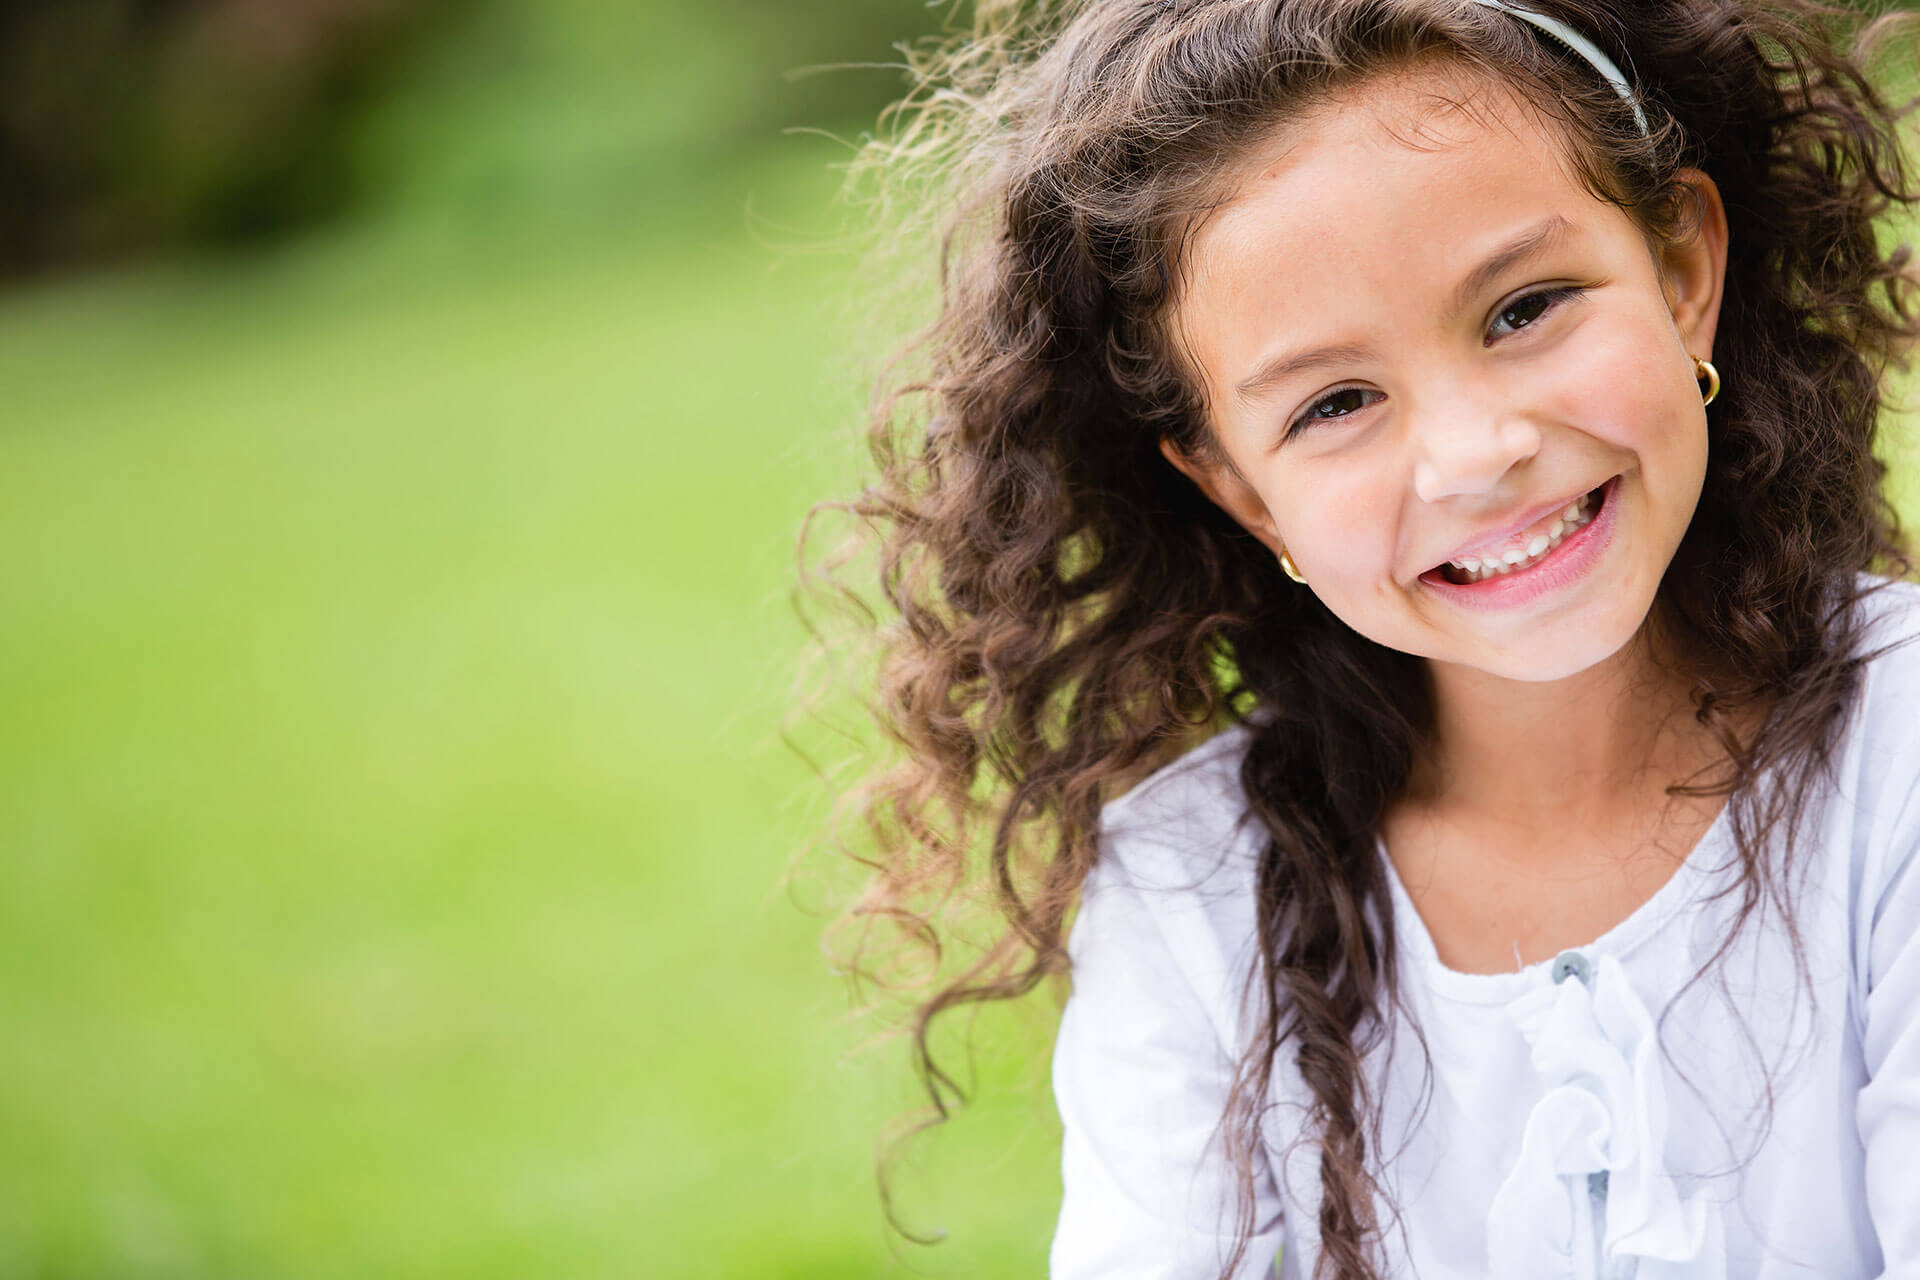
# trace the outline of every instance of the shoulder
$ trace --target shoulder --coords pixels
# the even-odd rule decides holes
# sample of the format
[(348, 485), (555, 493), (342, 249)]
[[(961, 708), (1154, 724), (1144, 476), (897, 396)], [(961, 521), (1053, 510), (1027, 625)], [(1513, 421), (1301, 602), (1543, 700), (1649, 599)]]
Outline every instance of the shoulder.
[(1837, 744), (1833, 792), (1821, 808), (1816, 845), (1824, 851), (1819, 860), (1829, 881), (1828, 902), (1848, 904), (1855, 980), (1864, 985), (1873, 969), (1871, 947), (1891, 889), (1904, 882), (1920, 839), (1920, 722), (1920, 584), (1862, 575), (1858, 651), (1861, 677), (1842, 742)]
[(1108, 804), (1102, 812), (1100, 862), (1107, 877), (1123, 877), (1138, 888), (1165, 890), (1188, 887), (1250, 871), (1249, 858), (1257, 849), (1249, 807), (1241, 780), (1241, 766), (1252, 732), (1244, 725), (1227, 729), (1149, 776), (1132, 790)]
[(1892, 1022), (1911, 1026), (1910, 1010), (1920, 998), (1920, 884), (1920, 710), (1920, 585), (1874, 578), (1865, 584), (1876, 588), (1863, 601), (1863, 678), (1841, 785), (1842, 801), (1830, 814), (1829, 838), (1848, 853), (1846, 890), (1851, 912), (1852, 1004), (1865, 1045), (1870, 1072), (1877, 1075), (1894, 1060), (1888, 1010), (1899, 1010)]
[(1920, 585), (1904, 581), (1862, 577), (1870, 592), (1860, 601), (1862, 677), (1852, 727), (1854, 755), (1863, 774), (1860, 781), (1899, 788), (1903, 794), (1920, 774)]
[(1864, 844), (1884, 843), (1920, 777), (1920, 642), (1920, 585), (1861, 574), (1855, 656), (1859, 663), (1859, 679), (1833, 757), (1834, 802), (1827, 808), (1825, 844), (1851, 848), (1857, 862)]
[(1052, 1252), (1055, 1275), (1210, 1276), (1220, 1274), (1221, 1250), (1232, 1241), (1233, 1204), (1242, 1190), (1252, 1190), (1257, 1231), (1239, 1275), (1271, 1272), (1283, 1208), (1263, 1148), (1251, 1154), (1247, 1189), (1220, 1153), (1218, 1134), (1248, 1042), (1253, 906), (1246, 884), (1254, 861), (1238, 773), (1251, 734), (1237, 728), (1222, 733), (1155, 773), (1103, 810), (1100, 849), (1069, 939), (1071, 989), (1055, 1040), (1052, 1083), (1061, 1121), (1061, 1209)]
[[(1872, 662), (1901, 653), (1915, 640), (1920, 640), (1920, 583), (1862, 573), (1857, 580), (1864, 594), (1860, 598), (1867, 654)], [(1909, 659), (1910, 667), (1920, 663), (1920, 659)]]
[(1069, 946), (1075, 968), (1112, 962), (1116, 948), (1131, 953), (1125, 963), (1137, 966), (1150, 954), (1164, 970), (1146, 987), (1172, 982), (1196, 999), (1222, 1043), (1237, 1043), (1244, 1030), (1243, 1000), (1257, 933), (1254, 893), (1260, 850), (1265, 846), (1240, 784), (1240, 765), (1251, 735), (1244, 726), (1227, 730), (1157, 772), (1103, 810), (1098, 858), (1082, 892), (1081, 910)]

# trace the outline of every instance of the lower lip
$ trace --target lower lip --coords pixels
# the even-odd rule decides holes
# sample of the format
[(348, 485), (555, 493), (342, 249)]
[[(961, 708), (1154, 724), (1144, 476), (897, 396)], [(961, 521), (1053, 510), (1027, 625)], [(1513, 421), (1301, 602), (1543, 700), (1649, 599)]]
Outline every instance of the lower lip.
[(1437, 568), (1421, 575), (1418, 581), (1444, 598), (1474, 608), (1507, 608), (1526, 604), (1570, 585), (1586, 575), (1603, 555), (1615, 529), (1616, 492), (1620, 477), (1616, 476), (1601, 487), (1601, 508), (1589, 522), (1559, 543), (1547, 557), (1529, 567), (1468, 584), (1458, 584), (1447, 581)]

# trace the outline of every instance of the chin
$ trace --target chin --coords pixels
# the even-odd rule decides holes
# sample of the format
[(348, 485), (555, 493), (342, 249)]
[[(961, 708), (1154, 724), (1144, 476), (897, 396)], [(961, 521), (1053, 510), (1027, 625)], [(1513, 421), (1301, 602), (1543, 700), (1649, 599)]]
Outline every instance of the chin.
[(1544, 664), (1539, 662), (1492, 665), (1475, 664), (1486, 674), (1517, 683), (1548, 684), (1572, 678), (1603, 664), (1620, 651), (1616, 648), (1609, 651), (1570, 656), (1563, 660)]
[(1611, 661), (1632, 643), (1644, 625), (1645, 613), (1630, 620), (1568, 620), (1567, 625), (1544, 630), (1515, 645), (1502, 645), (1491, 652), (1484, 649), (1455, 654), (1452, 660), (1499, 678), (1524, 683), (1548, 683), (1568, 679)]

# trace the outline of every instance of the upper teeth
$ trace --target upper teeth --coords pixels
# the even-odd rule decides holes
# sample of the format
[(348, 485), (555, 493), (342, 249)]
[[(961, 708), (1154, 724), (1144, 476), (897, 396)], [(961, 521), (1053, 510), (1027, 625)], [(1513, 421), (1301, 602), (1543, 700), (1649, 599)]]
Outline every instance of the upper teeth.
[(1590, 521), (1593, 513), (1591, 495), (1582, 495), (1579, 499), (1557, 514), (1549, 525), (1535, 531), (1525, 544), (1515, 544), (1479, 557), (1465, 557), (1447, 562), (1469, 581), (1477, 581), (1528, 567), (1542, 559), (1566, 537)]

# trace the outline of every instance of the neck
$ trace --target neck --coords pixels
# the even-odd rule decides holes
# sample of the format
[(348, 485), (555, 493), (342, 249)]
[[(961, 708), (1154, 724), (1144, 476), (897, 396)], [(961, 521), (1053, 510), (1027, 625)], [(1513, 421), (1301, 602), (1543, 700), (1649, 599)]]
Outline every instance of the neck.
[(1430, 663), (1436, 714), (1432, 754), (1415, 780), (1415, 796), (1455, 813), (1474, 814), (1499, 827), (1548, 837), (1570, 831), (1616, 828), (1627, 815), (1642, 814), (1649, 799), (1713, 761), (1719, 754), (1693, 717), (1685, 679), (1654, 659), (1645, 631), (1611, 659), (1563, 680), (1546, 683), (1515, 682), (1462, 666)]

